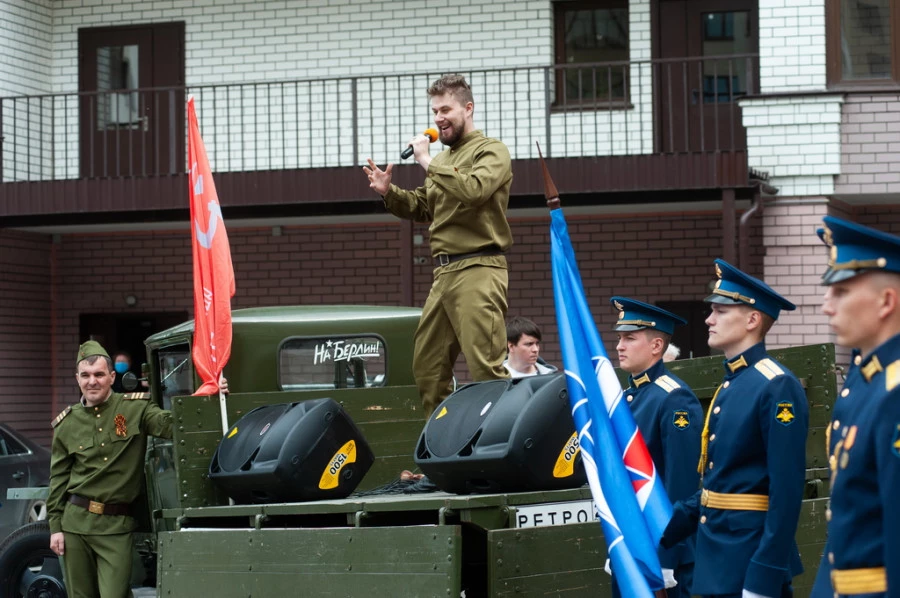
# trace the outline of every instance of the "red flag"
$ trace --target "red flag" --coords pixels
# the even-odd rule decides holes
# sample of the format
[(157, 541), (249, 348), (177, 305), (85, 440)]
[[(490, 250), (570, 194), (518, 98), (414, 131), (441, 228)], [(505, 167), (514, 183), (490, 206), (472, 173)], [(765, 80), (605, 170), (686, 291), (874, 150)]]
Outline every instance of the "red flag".
[(193, 97), (187, 101), (189, 190), (191, 214), (195, 326), (192, 353), (194, 365), (203, 383), (194, 395), (218, 394), (218, 379), (230, 356), (232, 337), (231, 309), (230, 300), (236, 291), (229, 244), (205, 148), (199, 130)]

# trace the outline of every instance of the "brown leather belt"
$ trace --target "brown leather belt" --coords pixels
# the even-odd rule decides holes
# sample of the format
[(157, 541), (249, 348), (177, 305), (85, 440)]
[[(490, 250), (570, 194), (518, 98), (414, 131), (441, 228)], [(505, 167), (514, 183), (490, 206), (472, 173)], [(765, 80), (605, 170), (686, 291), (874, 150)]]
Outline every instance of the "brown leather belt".
[(92, 513), (102, 515), (130, 515), (130, 504), (106, 504), (95, 501), (76, 495), (69, 495), (69, 502), (85, 509)]
[(710, 508), (730, 510), (768, 511), (769, 501), (769, 497), (765, 495), (747, 494), (734, 494), (720, 493), (703, 489), (701, 495), (701, 505)]
[(494, 248), (476, 252), (452, 255), (448, 254), (440, 254), (434, 257), (435, 266), (445, 266), (458, 261), (474, 257), (491, 256), (496, 256), (503, 255), (503, 252), (498, 249), (500, 248)]
[(847, 595), (877, 593), (887, 592), (887, 580), (885, 566), (868, 568), (837, 570), (831, 570), (831, 580), (835, 593)]

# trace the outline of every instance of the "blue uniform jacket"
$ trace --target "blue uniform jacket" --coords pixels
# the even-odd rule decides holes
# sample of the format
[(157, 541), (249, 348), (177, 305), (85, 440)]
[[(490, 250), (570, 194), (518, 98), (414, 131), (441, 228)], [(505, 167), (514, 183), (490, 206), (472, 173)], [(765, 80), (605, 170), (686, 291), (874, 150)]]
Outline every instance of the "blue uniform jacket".
[(832, 470), (832, 483), (826, 559), (834, 570), (886, 567), (888, 592), (884, 593), (858, 594), (853, 596), (875, 596), (900, 597), (900, 474), (900, 334), (879, 347), (859, 364), (859, 374), (842, 392), (842, 408), (832, 421), (829, 464)]
[[(669, 372), (661, 360), (637, 377), (629, 377), (630, 386), (623, 392), (668, 495), (672, 503), (688, 498), (697, 492), (699, 481), (696, 465), (700, 454), (700, 439), (703, 423), (700, 403), (690, 388), (681, 380)], [(662, 548), (659, 553), (660, 562), (663, 568), (675, 569), (681, 564), (694, 562), (694, 536), (669, 549)]]
[(783, 585), (803, 571), (795, 538), (805, 481), (805, 447), (808, 428), (808, 406), (802, 386), (793, 374), (768, 356), (763, 343), (759, 343), (724, 364), (726, 374), (709, 418), (708, 462), (703, 474), (703, 487), (711, 491), (728, 494), (758, 494), (770, 497), (768, 511), (714, 509), (700, 505), (700, 492), (677, 505), (662, 542), (663, 546), (670, 546), (696, 530), (697, 538), (693, 593), (703, 595), (739, 593), (744, 589), (769, 597), (780, 596)]
[[(853, 408), (853, 401), (848, 398), (859, 396), (863, 388), (867, 385), (862, 377), (860, 369), (861, 357), (858, 350), (854, 349), (851, 356), (851, 362), (844, 380), (844, 390), (836, 397), (832, 412), (831, 425), (836, 421), (841, 422), (846, 420)], [(826, 542), (810, 598), (833, 598), (834, 594), (830, 578), (831, 566), (827, 556), (831, 552), (830, 543), (826, 538)], [(833, 455), (835, 446), (841, 438), (839, 434), (833, 434), (830, 428), (826, 433), (826, 454)], [(826, 517), (830, 517), (830, 504), (829, 509), (826, 513)]]

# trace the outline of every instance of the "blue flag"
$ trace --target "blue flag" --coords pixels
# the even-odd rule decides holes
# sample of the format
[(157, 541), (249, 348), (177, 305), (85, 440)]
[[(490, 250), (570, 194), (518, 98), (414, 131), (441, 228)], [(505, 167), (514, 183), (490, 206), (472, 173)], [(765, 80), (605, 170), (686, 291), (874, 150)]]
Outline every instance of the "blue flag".
[(672, 513), (671, 505), (628, 406), (622, 399), (622, 389), (606, 353), (590, 312), (562, 210), (551, 210), (551, 256), (556, 314), (570, 403), (587, 476), (607, 543), (613, 573), (624, 594), (637, 597), (652, 596), (654, 591), (664, 587), (657, 551), (659, 541)]

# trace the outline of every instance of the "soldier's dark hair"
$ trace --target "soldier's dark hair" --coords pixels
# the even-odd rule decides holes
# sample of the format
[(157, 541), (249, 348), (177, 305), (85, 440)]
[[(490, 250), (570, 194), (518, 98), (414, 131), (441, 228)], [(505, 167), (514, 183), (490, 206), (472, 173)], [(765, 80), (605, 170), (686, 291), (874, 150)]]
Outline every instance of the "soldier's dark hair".
[(427, 92), (430, 97), (447, 94), (453, 95), (464, 107), (468, 103), (474, 103), (474, 101), (471, 89), (464, 76), (457, 74), (445, 75), (434, 81), (428, 89)]
[[(89, 365), (92, 365), (97, 362), (97, 360), (101, 359), (105, 360), (107, 366), (107, 370), (110, 372), (114, 371), (114, 366), (113, 361), (110, 357), (103, 355), (94, 355), (87, 357), (78, 363), (85, 362)], [(76, 366), (76, 368), (76, 374), (78, 371)]]
[(507, 339), (509, 343), (516, 345), (524, 334), (535, 338), (539, 341), (542, 339), (541, 332), (538, 326), (532, 321), (526, 318), (517, 316), (510, 319), (507, 324)]

